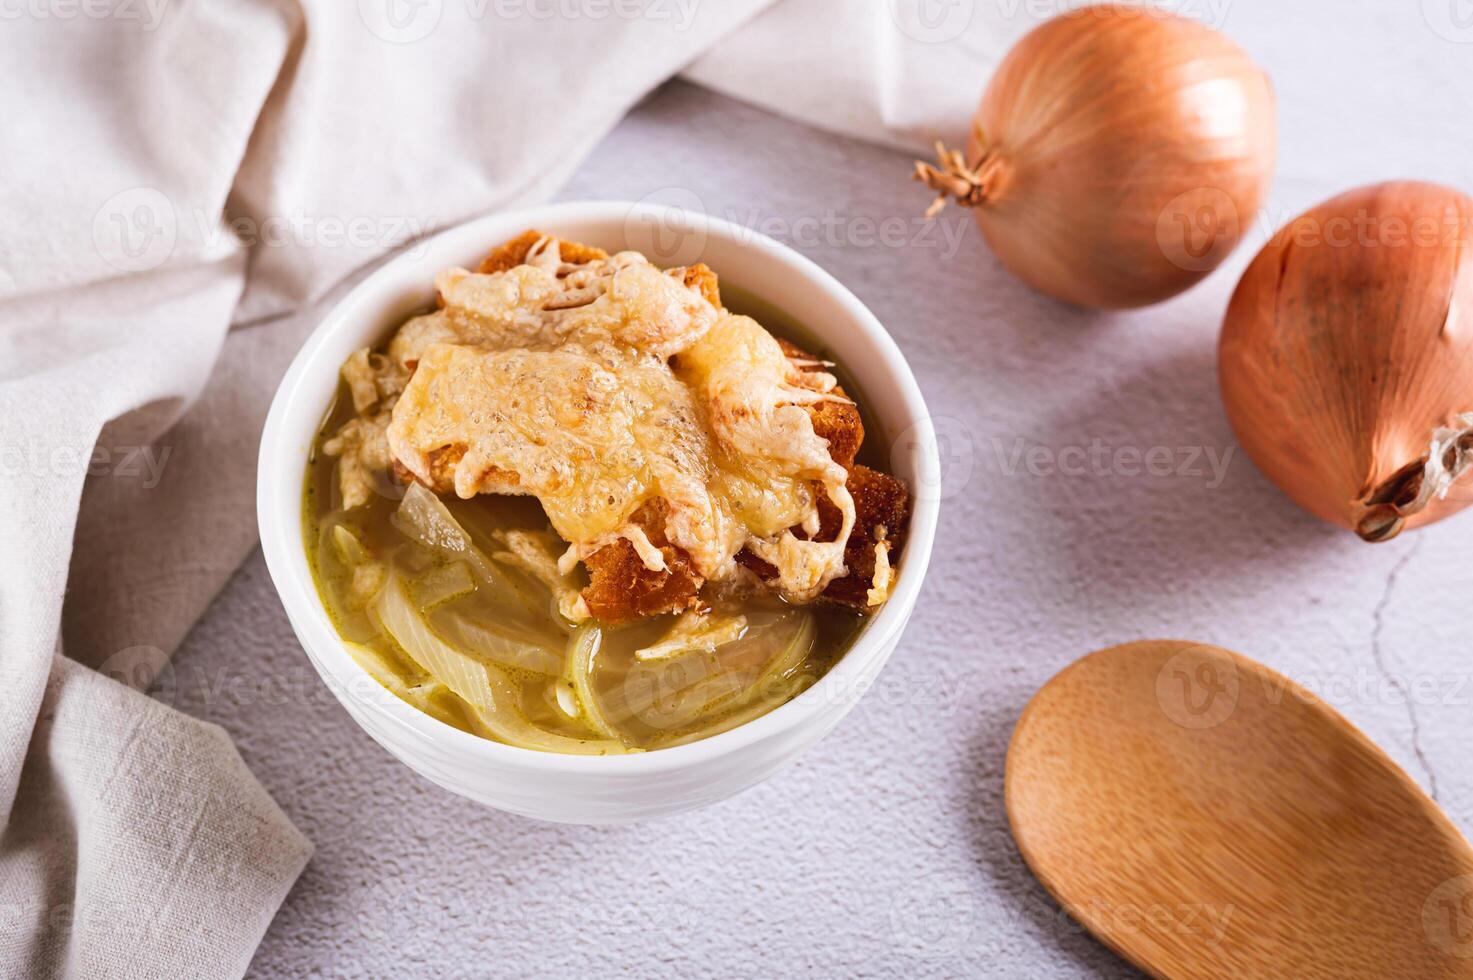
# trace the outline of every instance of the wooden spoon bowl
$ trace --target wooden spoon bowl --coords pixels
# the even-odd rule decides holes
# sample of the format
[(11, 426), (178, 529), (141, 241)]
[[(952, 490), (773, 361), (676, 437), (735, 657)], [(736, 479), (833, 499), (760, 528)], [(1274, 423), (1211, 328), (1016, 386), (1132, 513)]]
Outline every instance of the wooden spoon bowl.
[(1302, 980), (1473, 978), (1473, 849), (1432, 800), (1366, 736), (1304, 688), (1244, 656), (1219, 648), (1177, 641), (1147, 641), (1116, 647), (1087, 656), (1053, 678), (1029, 703), (1013, 734), (1006, 764), (1005, 791), (1011, 829), (1028, 866), (1060, 904), (1107, 945), (1153, 976), (1169, 978), (1292, 978)]

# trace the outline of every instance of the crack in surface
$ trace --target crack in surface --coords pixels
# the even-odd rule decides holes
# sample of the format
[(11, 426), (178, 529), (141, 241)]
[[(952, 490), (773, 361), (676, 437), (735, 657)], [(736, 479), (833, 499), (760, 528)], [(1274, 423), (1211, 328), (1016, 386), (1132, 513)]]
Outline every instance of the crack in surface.
[(1415, 704), (1404, 683), (1389, 670), (1381, 642), (1384, 625), (1385, 613), (1390, 603), (1399, 575), (1421, 549), (1422, 541), (1420, 537), (1398, 560), (1388, 574), (1382, 595), (1372, 613), (1373, 627), (1370, 643), (1372, 656), (1378, 670), (1388, 685), (1400, 692), (1410, 722), (1413, 751), (1426, 775), (1430, 795), (1434, 802), (1438, 802), (1438, 789), (1436, 776), (1421, 745), (1421, 730)]

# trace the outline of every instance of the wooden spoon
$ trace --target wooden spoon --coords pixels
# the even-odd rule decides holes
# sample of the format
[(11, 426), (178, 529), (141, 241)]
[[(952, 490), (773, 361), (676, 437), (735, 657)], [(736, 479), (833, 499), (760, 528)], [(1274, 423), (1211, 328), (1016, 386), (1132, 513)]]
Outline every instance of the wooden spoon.
[(1366, 736), (1303, 688), (1254, 661), (1224, 649), (1183, 642), (1150, 640), (1087, 655), (1051, 680), (1029, 703), (1013, 734), (1006, 764), (1006, 802), (1013, 834), (1030, 869), (1068, 912), (1112, 949), (1152, 975), (1165, 978), (1291, 978), (1301, 980), (1473, 978), (1473, 849), (1433, 801)]

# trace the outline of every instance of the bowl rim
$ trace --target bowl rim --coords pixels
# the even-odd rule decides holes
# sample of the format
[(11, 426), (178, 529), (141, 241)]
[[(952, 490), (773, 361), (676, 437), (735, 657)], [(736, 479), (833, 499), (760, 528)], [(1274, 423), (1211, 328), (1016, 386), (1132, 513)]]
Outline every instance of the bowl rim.
[[(683, 745), (646, 752), (603, 756), (566, 755), (510, 746), (466, 732), (438, 720), (385, 691), (386, 697), (354, 698), (356, 705), (384, 716), (391, 724), (450, 751), (469, 753), (496, 767), (551, 774), (625, 776), (687, 768), (801, 729), (823, 715), (827, 700), (808, 696), (823, 686), (858, 697), (881, 668), (914, 609), (929, 563), (939, 515), (940, 495), (925, 488), (940, 488), (940, 460), (933, 427), (922, 393), (902, 352), (874, 314), (842, 283), (807, 257), (765, 235), (720, 218), (648, 202), (599, 200), (570, 202), (496, 212), (433, 235), (374, 270), (327, 311), (300, 348), (276, 390), (262, 432), (257, 469), (257, 521), (268, 572), (304, 651), (345, 708), (354, 684), (380, 686), (353, 658), (330, 620), (310, 574), (299, 508), (285, 517), (276, 509), (275, 494), (282, 479), (299, 488), (303, 475), (287, 465), (291, 443), (311, 442), (317, 432), (287, 432), (287, 419), (309, 380), (342, 365), (323, 361), (325, 349), (339, 331), (352, 328), (360, 305), (442, 249), (473, 255), (529, 227), (555, 231), (563, 224), (622, 224), (636, 217), (726, 240), (737, 248), (757, 248), (786, 264), (845, 311), (844, 329), (859, 329), (881, 354), (882, 368), (900, 391), (899, 430), (914, 433), (908, 442), (918, 486), (912, 486), (912, 516), (893, 593), (852, 644), (813, 688), (759, 717), (727, 731)], [(803, 324), (818, 339), (828, 341), (834, 324)], [(430, 268), (423, 277), (427, 288), (437, 270)], [(762, 293), (743, 282), (744, 290), (766, 300)], [(306, 416), (320, 421), (325, 405)], [(368, 727), (350, 710), (359, 727)]]

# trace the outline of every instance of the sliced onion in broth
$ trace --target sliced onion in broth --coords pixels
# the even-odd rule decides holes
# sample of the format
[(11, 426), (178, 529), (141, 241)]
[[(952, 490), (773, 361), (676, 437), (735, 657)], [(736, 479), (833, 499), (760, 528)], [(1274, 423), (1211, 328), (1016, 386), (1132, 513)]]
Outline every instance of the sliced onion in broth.
[(401, 581), (392, 575), (380, 595), (376, 607), (386, 630), (417, 664), (467, 704), (479, 729), (488, 736), (511, 746), (567, 754), (598, 755), (628, 752), (621, 742), (603, 739), (578, 739), (553, 733), (533, 726), (520, 711), (521, 691), (516, 682), (499, 668), (481, 661), (455, 648), (436, 635), (414, 607)]
[(472, 593), (477, 585), (466, 562), (453, 562), (436, 568), (412, 583), (411, 588), (420, 609), (426, 612), (444, 603)]
[(391, 520), (395, 527), (412, 539), (452, 560), (462, 560), (489, 586), (496, 589), (512, 589), (512, 584), (500, 568), (491, 561), (435, 494), (416, 482), (409, 486)]
[(481, 620), (467, 610), (471, 603), (456, 601), (444, 604), (428, 612), (425, 617), (429, 626), (451, 644), (480, 659), (505, 666), (550, 676), (560, 675), (564, 669), (564, 647), (545, 634), (537, 633), (515, 626)]
[(582, 712), (582, 717), (595, 732), (607, 738), (616, 739), (620, 736), (605, 715), (592, 687), (591, 678), (593, 663), (599, 652), (603, 638), (603, 630), (591, 621), (579, 627), (569, 641), (567, 655), (567, 676)]
[(345, 640), (354, 643), (368, 643), (381, 632), (364, 609), (370, 596), (359, 595), (354, 588), (354, 583), (361, 580), (367, 561), (367, 554), (356, 534), (345, 524), (343, 512), (337, 512), (324, 519), (319, 531), (316, 558), (319, 578), (333, 599), (327, 605), (336, 627)]
[[(791, 697), (790, 682), (810, 655), (818, 632), (813, 614), (806, 610), (789, 610), (777, 613), (758, 613), (748, 616), (750, 624), (739, 639), (719, 645), (713, 653), (696, 652), (664, 660), (636, 662), (624, 679), (617, 697), (608, 698), (603, 707), (605, 717), (615, 722), (636, 722), (644, 727), (673, 734), (733, 711), (743, 711), (758, 703), (770, 708)], [(704, 726), (694, 737), (703, 737), (707, 730)]]

